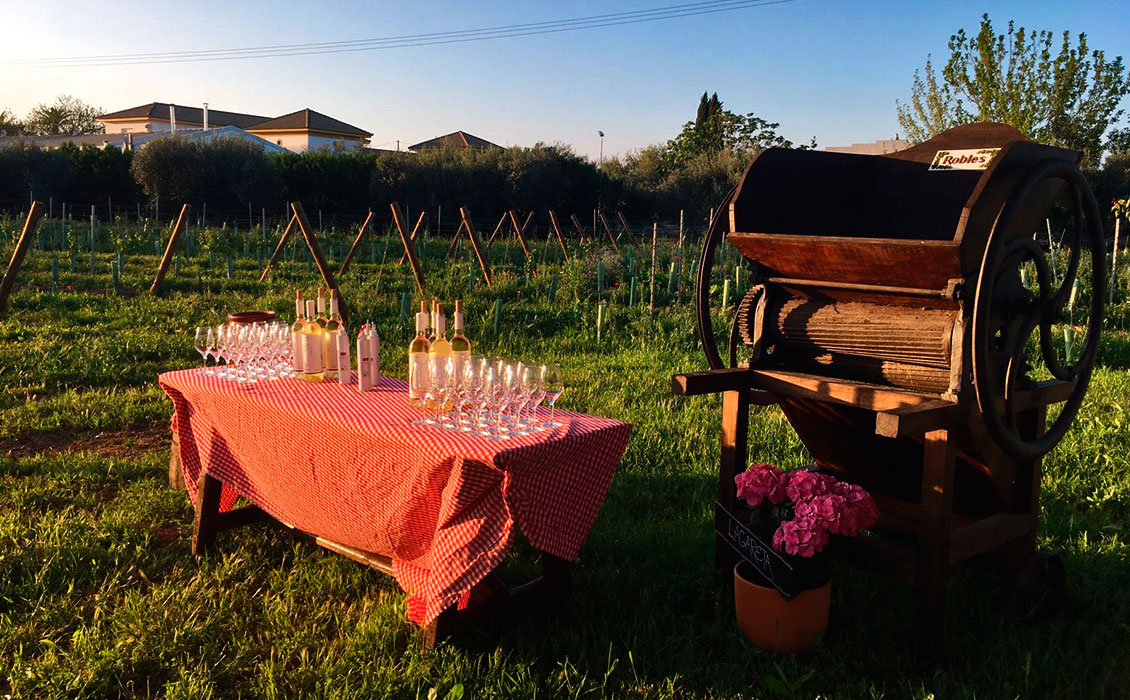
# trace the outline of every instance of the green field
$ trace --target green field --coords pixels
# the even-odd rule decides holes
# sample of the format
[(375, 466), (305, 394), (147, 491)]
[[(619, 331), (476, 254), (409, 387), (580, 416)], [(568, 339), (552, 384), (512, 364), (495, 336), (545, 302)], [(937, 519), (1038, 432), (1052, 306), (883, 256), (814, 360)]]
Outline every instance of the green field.
[[(157, 263), (147, 242), (125, 257), (119, 295), (108, 272), (111, 254), (100, 253), (90, 274), (88, 252), (72, 272), (69, 252), (38, 252), (27, 262), (0, 328), (0, 696), (18, 698), (425, 697), (461, 697), (1034, 698), (1126, 698), (1130, 692), (1130, 453), (1128, 301), (1112, 309), (1094, 381), (1078, 422), (1046, 462), (1039, 547), (1062, 555), (1069, 577), (1068, 608), (1054, 617), (1030, 613), (1015, 601), (1009, 585), (960, 569), (948, 589), (948, 659), (937, 669), (916, 672), (910, 654), (910, 590), (861, 571), (837, 569), (829, 634), (811, 659), (776, 658), (747, 644), (737, 631), (730, 602), (719, 598), (714, 580), (712, 519), (720, 408), (718, 397), (680, 399), (669, 394), (670, 374), (704, 368), (684, 281), (682, 305), (666, 295), (669, 242), (660, 258), (659, 307), (652, 323), (644, 303), (629, 308), (628, 254), (591, 248), (567, 266), (537, 245), (545, 264), (528, 277), (515, 246), (492, 250), (498, 275), (492, 289), (476, 283), (465, 250), (452, 265), (443, 262), (440, 240), (426, 254), (429, 291), (443, 299), (464, 298), (469, 334), (483, 351), (564, 364), (569, 384), (560, 406), (630, 420), (636, 430), (575, 573), (575, 598), (564, 616), (531, 616), (463, 633), (428, 656), (420, 655), (420, 631), (404, 618), (403, 595), (392, 579), (268, 527), (220, 534), (216, 550), (200, 561), (190, 555), (191, 512), (187, 496), (167, 486), (169, 402), (155, 383), (158, 372), (199, 365), (190, 330), (235, 310), (270, 307), (290, 318), (294, 287), (317, 285), (306, 262), (290, 262), (266, 284), (257, 283), (257, 258), (239, 256), (229, 280), (225, 257), (198, 250), (181, 264), (163, 299), (145, 293)], [(355, 322), (374, 319), (385, 342), (384, 364), (391, 374), (403, 376), (408, 328), (400, 319), (401, 293), (412, 289), (411, 276), (379, 242), (341, 282)], [(751, 425), (751, 457), (788, 466), (805, 464), (806, 454), (777, 408), (757, 409)], [(610, 322), (599, 345), (595, 332), (597, 258), (606, 262)], [(532, 573), (521, 542), (506, 568), (516, 576)], [(633, 256), (642, 298), (647, 298), (643, 250)], [(492, 334), (494, 299), (503, 299), (500, 335)], [(58, 291), (52, 291), (52, 259), (59, 270)]]

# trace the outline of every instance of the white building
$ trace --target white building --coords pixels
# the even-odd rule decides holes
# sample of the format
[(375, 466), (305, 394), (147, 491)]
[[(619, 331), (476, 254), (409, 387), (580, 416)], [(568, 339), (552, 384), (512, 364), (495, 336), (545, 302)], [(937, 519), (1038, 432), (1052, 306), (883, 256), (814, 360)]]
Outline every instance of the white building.
[(258, 137), (276, 146), (298, 153), (321, 149), (338, 150), (356, 150), (366, 147), (373, 134), (313, 110), (305, 109), (274, 118), (255, 115), (164, 103), (150, 103), (144, 105), (99, 116), (97, 120), (104, 125), (107, 136), (118, 134), (149, 134), (174, 130), (192, 132), (227, 127), (228, 134), (237, 129)]

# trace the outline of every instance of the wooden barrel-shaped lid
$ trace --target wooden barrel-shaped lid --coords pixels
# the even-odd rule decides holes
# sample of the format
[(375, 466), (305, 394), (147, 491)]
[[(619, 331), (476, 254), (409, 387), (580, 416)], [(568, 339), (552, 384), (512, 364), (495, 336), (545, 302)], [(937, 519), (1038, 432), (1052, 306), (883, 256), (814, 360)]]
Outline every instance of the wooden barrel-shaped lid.
[(273, 322), (276, 317), (275, 311), (257, 311), (235, 312), (228, 315), (228, 321), (232, 323), (244, 323)]

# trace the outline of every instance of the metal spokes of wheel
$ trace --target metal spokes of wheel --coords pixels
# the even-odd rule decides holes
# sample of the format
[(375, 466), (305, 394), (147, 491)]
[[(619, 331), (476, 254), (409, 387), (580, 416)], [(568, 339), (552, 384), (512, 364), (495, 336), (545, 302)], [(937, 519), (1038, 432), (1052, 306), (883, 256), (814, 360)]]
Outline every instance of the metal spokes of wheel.
[[(972, 349), (974, 383), (978, 405), (991, 438), (1009, 455), (1020, 460), (1033, 460), (1049, 452), (1063, 437), (1082, 403), (1094, 364), (1101, 329), (1105, 283), (1105, 247), (1099, 210), (1089, 186), (1072, 163), (1059, 159), (1047, 159), (1037, 164), (1012, 190), (989, 237), (980, 270), (974, 302)], [(1069, 188), (1074, 224), (1070, 245), (1071, 254), (1061, 285), (1053, 290), (1053, 279), (1042, 248), (1029, 236), (1010, 231), (1012, 223), (1038, 184), (1051, 179), (1064, 180)], [(1026, 348), (1031, 335), (1039, 328), (1041, 357), (1053, 377), (1073, 384), (1059, 416), (1040, 436), (1028, 440), (1020, 434), (1017, 418), (1017, 398), (1028, 382)], [(1078, 276), (1082, 246), (1089, 246), (1092, 264), (1090, 311), (1085, 344), (1074, 364), (1064, 366), (1056, 355), (1053, 343), (1052, 325), (1063, 320), (1065, 303)], [(1017, 268), (1031, 260), (1036, 270), (1036, 295), (1020, 286)], [(1084, 224), (1088, 233), (1086, 242), (1083, 235)]]

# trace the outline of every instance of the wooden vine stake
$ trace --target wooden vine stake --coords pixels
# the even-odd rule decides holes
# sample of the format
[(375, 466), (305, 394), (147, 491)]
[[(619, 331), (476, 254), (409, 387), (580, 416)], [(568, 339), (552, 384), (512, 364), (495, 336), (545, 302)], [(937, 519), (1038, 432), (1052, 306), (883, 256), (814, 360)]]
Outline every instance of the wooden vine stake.
[(558, 223), (554, 212), (550, 209), (549, 214), (551, 225), (555, 233), (560, 246), (563, 253), (565, 262), (569, 263), (569, 256), (564, 239), (564, 238)]
[(15, 278), (21, 267), (25, 256), (41, 220), (45, 213), (46, 207), (42, 202), (33, 201), (28, 213), (25, 223), (12, 256), (11, 260), (0, 284), (0, 315), (4, 311), (8, 297), (14, 284)]
[(163, 283), (169, 267), (172, 263), (181, 236), (187, 225), (190, 207), (187, 203), (182, 205), (181, 210), (173, 226), (164, 254), (160, 263), (153, 283), (150, 289), (151, 294), (161, 294)]
[(340, 267), (338, 272), (338, 276), (342, 276), (349, 267), (359, 247), (365, 232), (370, 224), (374, 213), (370, 210), (368, 214), (360, 228), (356, 237)]
[(514, 210), (509, 210), (508, 215), (515, 234), (518, 239), (527, 260), (529, 260), (531, 256), (527, 243), (523, 234), (532, 217), (532, 212), (528, 215), (524, 224), (519, 226), (516, 214)]
[(599, 212), (599, 219), (611, 242), (615, 250), (619, 253), (619, 246), (613, 233), (603, 212)]
[(491, 286), (492, 276), (490, 270), (489, 264), (485, 256), (472, 223), (469, 212), (466, 208), (460, 206), (460, 215), (466, 227), (467, 234), (477, 258), (487, 286)]
[(491, 248), (497, 235), (502, 228), (508, 217), (508, 213), (504, 213), (500, 218), (495, 228), (489, 238), (486, 244), (487, 249)]
[(335, 291), (337, 295), (340, 313), (344, 321), (348, 322), (349, 316), (348, 306), (337, 285), (334, 276), (325, 259), (315, 231), (311, 226), (300, 202), (295, 201), (290, 205), (297, 224), (302, 233), (316, 265), (326, 286), (330, 289)]
[(575, 213), (571, 215), (571, 220), (579, 235), (583, 240), (585, 236), (585, 228), (580, 222)]
[(460, 236), (465, 228), (465, 224), (461, 221), (453, 238), (445, 257), (450, 258), (454, 255)]
[(297, 219), (292, 215), (273, 252), (271, 257), (261, 273), (259, 281), (264, 281), (275, 264), (280, 258), (295, 225)]
[(390, 207), (395, 225), (401, 239), (405, 252), (405, 256), (410, 264), (416, 284), (421, 295), (426, 295), (425, 288), (424, 277), (411, 240), (406, 230), (404, 223), (404, 217), (397, 202), (390, 203)]
[(626, 219), (621, 211), (617, 211), (617, 215), (621, 226), (621, 231), (617, 235), (618, 238), (625, 233), (628, 234), (628, 242), (632, 244), (633, 238)]
[[(416, 223), (413, 227), (408, 241), (413, 245), (419, 234), (426, 217), (426, 211), (421, 211)], [(399, 264), (403, 264), (405, 261), (405, 254), (399, 259)], [(404, 220), (402, 216), (401, 218), (402, 222)]]

